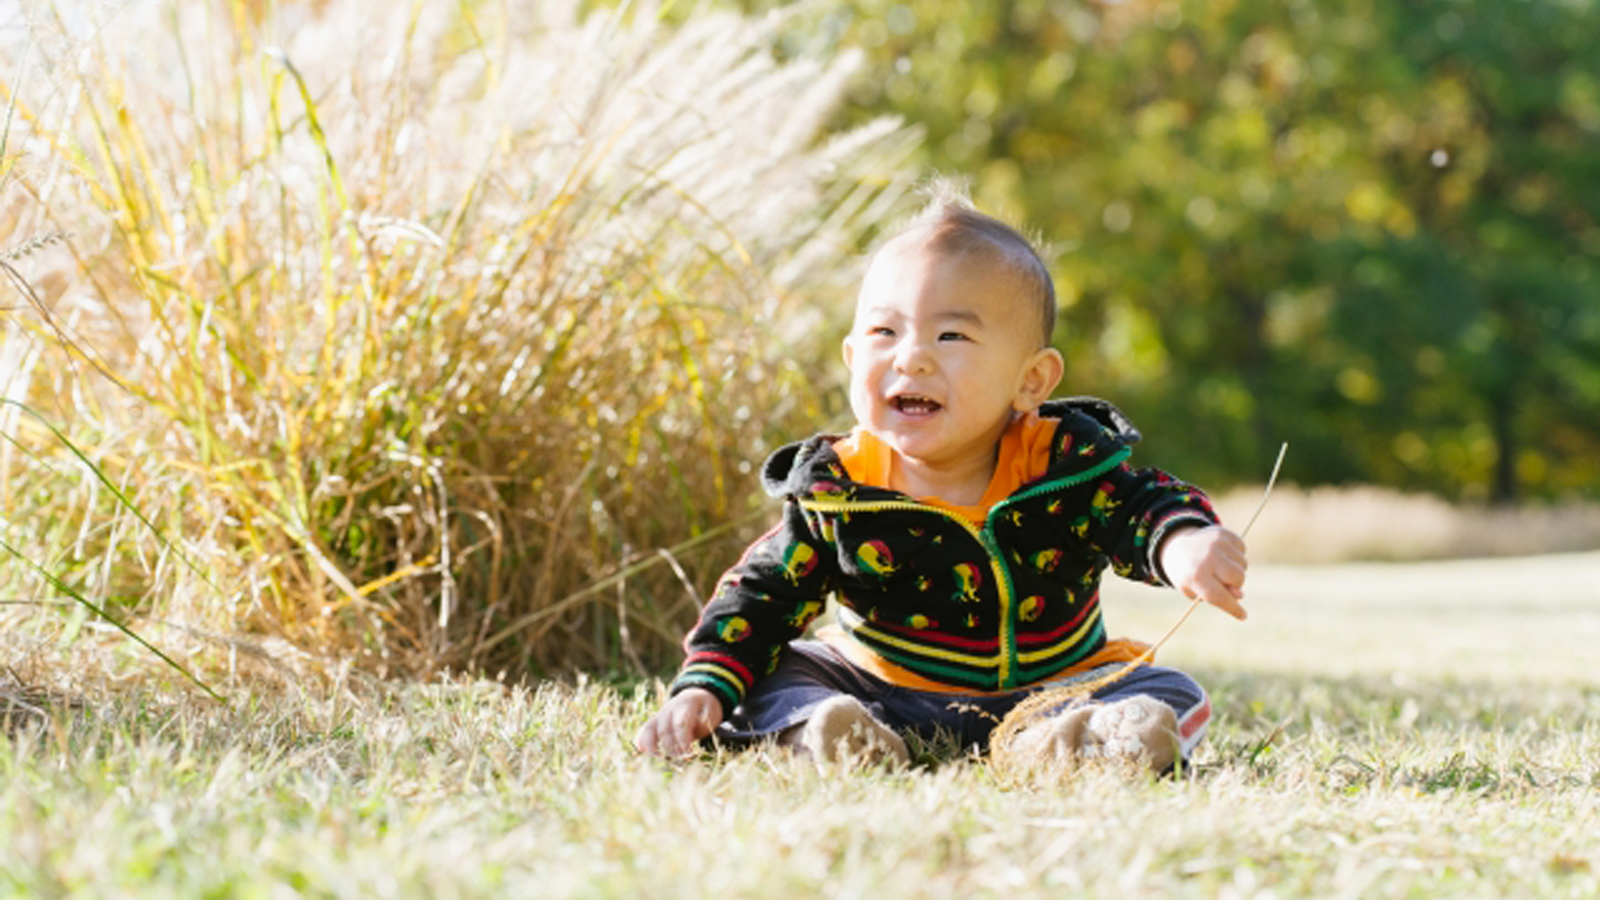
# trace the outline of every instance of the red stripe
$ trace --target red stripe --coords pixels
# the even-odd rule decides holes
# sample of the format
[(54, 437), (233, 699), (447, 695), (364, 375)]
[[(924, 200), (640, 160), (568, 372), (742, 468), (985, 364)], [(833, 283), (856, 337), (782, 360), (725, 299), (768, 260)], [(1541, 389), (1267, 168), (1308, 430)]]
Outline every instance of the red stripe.
[[(919, 643), (956, 647), (972, 650), (993, 652), (998, 646), (998, 640), (982, 640), (939, 634), (878, 622), (866, 622), (872, 628), (906, 637)], [(1056, 641), (1081, 625), (1084, 620), (1098, 603), (1097, 592), (1072, 620), (1050, 632), (1039, 634), (1018, 635), (1017, 640), (1018, 645), (1037, 645)]]
[(918, 643), (950, 646), (983, 651), (994, 651), (998, 646), (998, 639), (986, 641), (943, 634), (934, 634), (927, 631), (891, 625), (886, 623), (868, 621), (863, 624), (874, 629), (904, 636)]
[(1208, 698), (1199, 706), (1190, 711), (1179, 724), (1180, 738), (1186, 740), (1191, 737), (1208, 722), (1211, 714), (1211, 708)]
[(735, 659), (721, 654), (706, 652), (698, 652), (690, 655), (686, 661), (686, 665), (699, 661), (709, 661), (721, 664), (731, 669), (743, 678), (747, 685), (753, 683), (754, 679), (749, 669)]
[(1098, 592), (1096, 592), (1073, 619), (1062, 626), (1048, 633), (1036, 634), (1019, 634), (1016, 641), (1020, 645), (1031, 645), (1054, 642), (1079, 626), (1090, 613), (1098, 604)]

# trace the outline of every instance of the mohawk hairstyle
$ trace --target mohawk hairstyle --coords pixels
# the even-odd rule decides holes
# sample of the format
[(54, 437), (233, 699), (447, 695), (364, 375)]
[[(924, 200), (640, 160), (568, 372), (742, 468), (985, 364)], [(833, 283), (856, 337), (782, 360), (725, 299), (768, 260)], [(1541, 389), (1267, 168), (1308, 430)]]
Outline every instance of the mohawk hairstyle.
[(1036, 304), (1042, 347), (1051, 343), (1057, 311), (1055, 289), (1048, 268), (1030, 240), (1011, 226), (975, 209), (961, 183), (941, 177), (930, 182), (924, 190), (930, 200), (899, 236), (920, 233), (926, 246), (939, 252), (959, 255), (969, 253), (982, 254), (998, 262), (1017, 278), (1023, 299)]

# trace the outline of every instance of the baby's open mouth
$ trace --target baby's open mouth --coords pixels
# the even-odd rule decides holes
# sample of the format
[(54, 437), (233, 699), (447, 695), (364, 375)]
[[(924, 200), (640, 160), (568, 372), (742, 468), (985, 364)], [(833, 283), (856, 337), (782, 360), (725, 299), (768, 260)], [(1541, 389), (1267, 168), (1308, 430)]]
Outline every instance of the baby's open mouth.
[(892, 397), (889, 402), (892, 407), (901, 413), (914, 415), (934, 413), (943, 407), (940, 403), (924, 396), (912, 394), (905, 394)]

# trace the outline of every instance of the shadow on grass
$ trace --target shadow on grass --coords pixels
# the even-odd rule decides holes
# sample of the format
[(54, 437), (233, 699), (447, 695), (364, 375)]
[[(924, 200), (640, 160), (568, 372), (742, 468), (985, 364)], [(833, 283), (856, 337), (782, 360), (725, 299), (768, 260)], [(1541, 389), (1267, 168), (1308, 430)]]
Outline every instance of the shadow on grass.
[[(1353, 794), (1369, 789), (1397, 789), (1425, 794), (1447, 792), (1508, 796), (1564, 789), (1600, 788), (1600, 764), (1578, 752), (1553, 761), (1547, 751), (1554, 747), (1579, 748), (1600, 716), (1600, 687), (1585, 685), (1554, 687), (1441, 678), (1428, 680), (1380, 675), (1351, 678), (1270, 675), (1203, 669), (1192, 672), (1211, 694), (1213, 717), (1207, 742), (1194, 765), (1174, 777), (1203, 783), (1230, 779), (1266, 785), (1308, 781), (1324, 789)], [(976, 762), (977, 755), (946, 734), (931, 739), (907, 738), (915, 766), (927, 770)]]
[(1600, 686), (1579, 684), (1557, 686), (1479, 681), (1450, 677), (1423, 680), (1408, 676), (1375, 675), (1358, 677), (1294, 676), (1202, 669), (1192, 673), (1210, 692), (1216, 719), (1236, 725), (1320, 722), (1353, 733), (1368, 733), (1373, 729), (1421, 730), (1443, 728), (1485, 733), (1555, 722), (1576, 722), (1600, 714)]
[(1593, 726), (1600, 711), (1600, 689), (1593, 685), (1545, 686), (1474, 681), (1450, 677), (1429, 680), (1377, 675), (1353, 678), (1267, 675), (1203, 670), (1195, 674), (1211, 690), (1214, 712), (1210, 746), (1192, 776), (1202, 780), (1230, 774), (1261, 782), (1308, 777), (1327, 788), (1353, 794), (1372, 789), (1401, 789), (1429, 795), (1442, 792), (1513, 796), (1563, 789), (1600, 788), (1600, 767), (1582, 747), (1594, 740)]

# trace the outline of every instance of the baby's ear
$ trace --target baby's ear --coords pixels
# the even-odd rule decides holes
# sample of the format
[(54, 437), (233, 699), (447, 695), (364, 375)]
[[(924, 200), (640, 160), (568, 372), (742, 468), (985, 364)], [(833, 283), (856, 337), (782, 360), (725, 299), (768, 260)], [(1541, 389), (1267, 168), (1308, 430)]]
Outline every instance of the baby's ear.
[(1014, 410), (1020, 413), (1031, 412), (1051, 396), (1064, 375), (1064, 361), (1060, 353), (1052, 347), (1045, 347), (1035, 353), (1024, 370), (1020, 385), (1012, 403)]
[(853, 356), (853, 348), (851, 336), (847, 335), (842, 341), (841, 347), (843, 358), (847, 368), (853, 368), (852, 364)]

